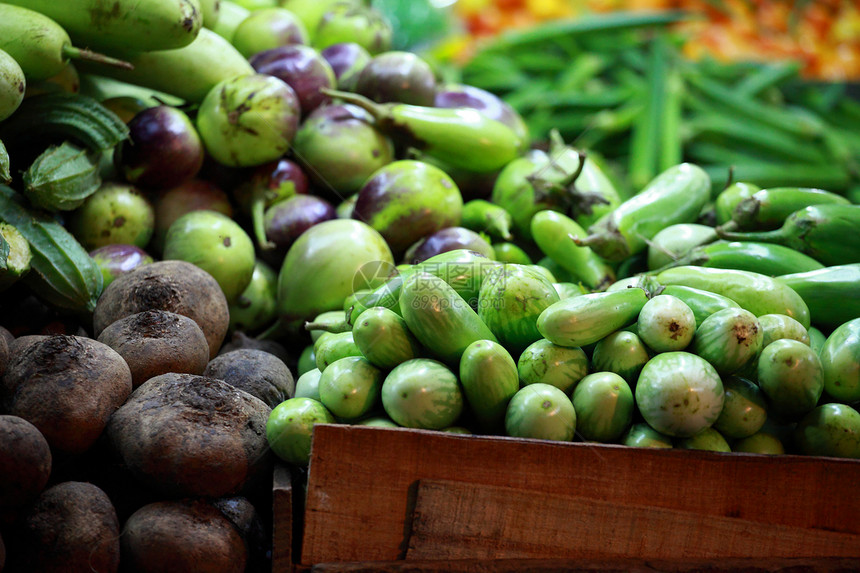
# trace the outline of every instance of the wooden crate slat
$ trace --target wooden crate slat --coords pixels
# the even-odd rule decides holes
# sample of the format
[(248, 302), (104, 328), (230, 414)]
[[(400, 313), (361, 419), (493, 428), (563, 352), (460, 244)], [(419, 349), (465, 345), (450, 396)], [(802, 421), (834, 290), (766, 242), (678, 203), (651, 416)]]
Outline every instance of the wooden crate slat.
[(860, 534), (860, 496), (856, 495), (856, 484), (860, 482), (860, 461), (796, 456), (771, 456), (693, 451), (636, 449), (621, 446), (550, 442), (499, 437), (470, 436), (427, 431), (340, 425), (317, 425), (314, 430), (305, 514), (301, 564), (350, 561), (394, 561), (405, 557), (410, 533), (409, 526), (419, 478), (462, 481), (555, 494), (577, 495), (624, 504), (640, 504), (708, 515), (735, 517), (757, 522)]
[(556, 494), (456, 481), (420, 479), (418, 486), (407, 559), (485, 559), (542, 558), (551, 555), (561, 558), (603, 558), (635, 556), (644, 559), (666, 559), (748, 557), (856, 557), (860, 567), (860, 536), (798, 527), (765, 524), (731, 517), (709, 516), (704, 519), (699, 513), (593, 499), (579, 495)]

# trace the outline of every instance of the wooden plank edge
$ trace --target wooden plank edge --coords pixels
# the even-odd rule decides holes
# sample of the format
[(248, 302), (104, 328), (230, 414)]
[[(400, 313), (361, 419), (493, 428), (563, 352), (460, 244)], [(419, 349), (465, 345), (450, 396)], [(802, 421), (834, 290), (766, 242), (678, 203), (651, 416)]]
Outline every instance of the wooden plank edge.
[(291, 573), (294, 567), (293, 558), (294, 529), (293, 474), (288, 466), (280, 462), (275, 464), (273, 472), (272, 501), (272, 548), (271, 565), (272, 573)]
[(626, 559), (593, 559), (583, 560), (561, 559), (435, 560), (319, 563), (311, 566), (298, 565), (295, 573), (543, 573), (550, 571), (557, 573), (589, 573), (598, 571), (606, 573), (844, 573), (860, 571), (860, 564), (856, 558), (814, 558), (758, 559), (732, 558), (713, 560), (648, 560)]

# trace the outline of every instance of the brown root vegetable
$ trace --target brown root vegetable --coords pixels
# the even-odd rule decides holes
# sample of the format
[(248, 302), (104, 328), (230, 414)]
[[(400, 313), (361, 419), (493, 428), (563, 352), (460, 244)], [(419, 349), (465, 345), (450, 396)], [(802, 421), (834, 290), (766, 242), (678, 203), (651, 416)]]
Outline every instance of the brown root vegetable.
[(13, 356), (0, 386), (0, 404), (6, 413), (22, 417), (37, 427), (54, 450), (67, 454), (79, 454), (90, 448), (100, 436), (112, 414), (123, 404), (132, 391), (131, 372), (125, 360), (109, 346), (90, 338), (76, 336), (56, 335), (33, 340), (22, 344), (23, 348)]
[(267, 532), (260, 515), (254, 506), (247, 498), (238, 496), (213, 499), (212, 503), (233, 525), (239, 532), (245, 542), (248, 557), (246, 571), (262, 571), (270, 568), (267, 557), (267, 553), (271, 548), (270, 537)]
[(5, 337), (0, 336), (0, 377), (2, 377), (6, 370), (9, 358), (9, 348), (8, 343)]
[(0, 415), (0, 490), (0, 515), (20, 508), (32, 502), (44, 489), (50, 476), (52, 467), (52, 456), (48, 443), (42, 434), (33, 424), (22, 418), (10, 415)]
[(121, 544), (121, 555), (124, 571), (131, 573), (184, 573), (190, 571), (201, 573), (241, 573), (245, 570), (247, 559), (246, 546), (237, 528), (214, 505), (204, 500), (181, 499), (155, 502), (142, 507), (131, 515), (124, 526)]
[(293, 396), (295, 388), (293, 376), (284, 362), (273, 354), (257, 349), (239, 349), (224, 354), (220, 354), (210, 361), (203, 374), (210, 377), (221, 379), (233, 386), (249, 393), (260, 399), (273, 408), (285, 400)]
[(123, 317), (148, 310), (163, 310), (189, 317), (199, 325), (205, 336), (209, 346), (210, 358), (216, 356), (229, 328), (229, 307), (223, 291), (211, 274), (191, 263), (175, 260), (166, 260), (147, 264), (117, 278), (105, 288), (97, 303), (93, 317), (94, 334), (97, 338), (107, 326)]
[(171, 496), (219, 496), (236, 494), (260, 485), (266, 473), (271, 470), (272, 457), (268, 447), (265, 430), (271, 408), (257, 398), (218, 379), (188, 374), (168, 373), (151, 378), (135, 390), (126, 402), (112, 417), (106, 431), (111, 449), (139, 481), (146, 485)]
[(198, 374), (203, 373), (209, 361), (209, 345), (203, 332), (195, 321), (185, 316), (164, 310), (148, 310), (124, 317), (107, 326), (100, 334), (97, 340), (109, 346), (119, 353), (128, 364), (132, 375), (132, 384), (135, 389), (150, 378), (167, 372)]
[(0, 325), (0, 338), (3, 338), (7, 344), (7, 346), (11, 344), (15, 340), (15, 335), (11, 331), (4, 327)]
[(265, 351), (275, 355), (285, 363), (290, 363), (290, 356), (284, 345), (277, 341), (268, 339), (261, 339), (250, 337), (242, 331), (234, 331), (229, 341), (222, 345), (219, 354), (224, 354), (234, 350), (246, 348), (257, 349)]
[(119, 525), (115, 510), (108, 496), (99, 488), (91, 483), (70, 481), (60, 483), (45, 490), (22, 516), (9, 539), (9, 569), (13, 571), (28, 571), (44, 573), (79, 571), (110, 573), (118, 570), (120, 557)]

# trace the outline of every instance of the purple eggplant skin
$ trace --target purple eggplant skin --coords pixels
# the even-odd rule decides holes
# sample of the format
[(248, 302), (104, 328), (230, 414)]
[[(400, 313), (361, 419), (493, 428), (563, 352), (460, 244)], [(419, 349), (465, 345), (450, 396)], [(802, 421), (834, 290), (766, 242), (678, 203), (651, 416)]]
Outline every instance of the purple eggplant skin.
[(495, 260), (495, 254), (492, 246), (489, 241), (474, 231), (461, 227), (447, 227), (426, 236), (409, 247), (403, 257), (403, 262), (407, 264), (417, 264), (441, 253), (457, 250), (464, 249), (476, 252), (490, 259)]
[(433, 70), (427, 61), (412, 52), (400, 51), (388, 51), (376, 55), (366, 64), (358, 75), (353, 91), (379, 103), (400, 103), (423, 106), (434, 106), (437, 81)]
[(271, 206), (265, 211), (264, 220), (265, 230), (267, 239), (276, 245), (275, 249), (284, 253), (301, 234), (309, 228), (321, 222), (336, 218), (335, 207), (323, 198), (309, 194), (299, 194), (278, 202)]
[(510, 105), (493, 93), (477, 87), (466, 84), (454, 83), (438, 84), (434, 99), (433, 107), (448, 108), (466, 107), (478, 110), (487, 116), (508, 125), (515, 132), (522, 142), (523, 151), (529, 147), (530, 137), (526, 123), (520, 114)]
[(330, 104), (319, 107), (306, 117), (299, 129), (293, 144), (294, 154), (298, 159), (314, 185), (324, 193), (331, 193), (342, 198), (357, 192), (372, 174), (395, 159), (394, 143), (373, 125), (373, 120), (368, 112), (353, 104)]
[(341, 90), (353, 91), (359, 73), (372, 58), (371, 54), (360, 44), (353, 42), (344, 42), (335, 44), (324, 49), (320, 52), (323, 57), (331, 66), (337, 81), (337, 88)]
[(392, 162), (384, 166), (371, 175), (361, 188), (351, 218), (365, 222), (381, 234), (387, 242), (395, 258), (399, 257), (408, 247), (420, 239), (441, 229), (459, 224), (462, 216), (462, 197), (454, 181), (440, 168), (425, 162), (405, 159)]
[(320, 105), (331, 101), (330, 97), (321, 92), (320, 88), (334, 89), (337, 82), (334, 72), (329, 64), (317, 50), (309, 46), (301, 44), (293, 44), (262, 51), (252, 56), (249, 61), (252, 66), (258, 73), (272, 75), (287, 83), (297, 94), (302, 115), (306, 116)]
[(205, 152), (201, 138), (190, 118), (180, 109), (165, 104), (145, 109), (135, 115), (128, 124), (130, 136), (115, 148), (114, 164), (119, 174), (128, 182), (145, 188), (162, 189), (176, 186), (193, 177), (202, 169)]
[(102, 272), (105, 287), (118, 277), (134, 270), (140, 266), (154, 262), (153, 257), (141, 248), (134, 245), (117, 243), (103, 246), (93, 250), (89, 254)]
[(262, 199), (266, 207), (297, 194), (308, 194), (310, 187), (309, 178), (301, 166), (295, 161), (284, 156), (276, 160), (251, 168), (246, 179), (234, 188), (232, 194), (234, 199), (241, 210), (247, 214), (252, 213), (255, 202)]

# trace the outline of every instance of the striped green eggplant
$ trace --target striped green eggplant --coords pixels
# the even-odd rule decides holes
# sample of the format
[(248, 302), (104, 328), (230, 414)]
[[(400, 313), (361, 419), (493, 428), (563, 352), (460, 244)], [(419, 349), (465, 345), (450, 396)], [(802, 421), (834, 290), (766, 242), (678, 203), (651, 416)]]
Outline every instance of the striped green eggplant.
[(797, 187), (774, 187), (760, 190), (737, 204), (732, 212), (732, 220), (722, 225), (727, 230), (766, 230), (779, 228), (791, 213), (808, 206), (826, 204), (850, 204), (850, 201), (841, 195), (820, 189)]
[(718, 241), (705, 245), (701, 245), (690, 250), (684, 255), (664, 267), (669, 268), (677, 266), (694, 265), (711, 268), (732, 269), (756, 272), (772, 276), (819, 269), (825, 266), (810, 256), (789, 247), (778, 244), (749, 241)]
[(407, 360), (419, 357), (421, 351), (420, 345), (409, 330), (407, 325), (403, 318), (393, 311), (384, 307), (373, 307), (361, 313), (352, 329), (353, 338), (356, 345), (367, 360), (372, 364), (380, 368), (390, 369)]
[(400, 294), (400, 306), (403, 318), (415, 338), (432, 353), (448, 364), (458, 364), (463, 351), (476, 340), (485, 340), (498, 341), (490, 329), (480, 318), (476, 312), (451, 286), (442, 279), (426, 272), (419, 272), (409, 276), (404, 282)]
[(517, 365), (509, 352), (501, 344), (488, 340), (479, 340), (470, 344), (462, 354), (459, 365), (459, 376), (465, 398), (482, 430), (502, 432), (507, 404), (520, 387)]
[(709, 176), (702, 168), (690, 163), (682, 163), (666, 170), (653, 179), (644, 189), (602, 217), (588, 228), (588, 236), (574, 239), (578, 245), (591, 247), (598, 255), (609, 261), (621, 261), (646, 249), (648, 241), (661, 230), (673, 224), (695, 222), (710, 197), (711, 182)]
[(728, 375), (736, 372), (755, 358), (762, 348), (763, 334), (760, 322), (754, 314), (744, 309), (726, 309), (717, 312), (705, 319), (697, 329), (691, 347), (692, 352), (708, 361), (721, 375)]
[[(753, 241), (783, 245), (810, 256), (827, 266), (855, 263), (860, 262), (860, 205), (832, 204), (822, 204), (804, 207), (790, 214), (780, 228), (770, 231), (733, 232), (718, 228), (717, 233), (721, 238), (736, 241)], [(793, 272), (803, 272), (799, 269)]]
[(776, 277), (776, 281), (789, 287), (803, 299), (810, 312), (813, 324), (828, 330), (837, 327), (847, 321), (860, 317), (860, 263), (830, 266), (819, 270), (784, 275)]

